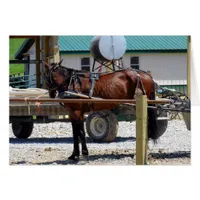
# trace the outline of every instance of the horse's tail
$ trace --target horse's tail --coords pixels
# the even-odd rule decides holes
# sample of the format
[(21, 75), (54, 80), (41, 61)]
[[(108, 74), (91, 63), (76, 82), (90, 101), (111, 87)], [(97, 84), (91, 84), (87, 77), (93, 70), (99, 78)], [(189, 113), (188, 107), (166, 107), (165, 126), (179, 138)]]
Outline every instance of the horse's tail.
[[(155, 143), (156, 141), (159, 137), (160, 136), (159, 132), (159, 128), (157, 118), (157, 111), (156, 109), (148, 108), (148, 137), (154, 140)], [(155, 83), (153, 79), (152, 78), (153, 90), (150, 96), (150, 100), (155, 100), (156, 98)], [(154, 105), (153, 105), (151, 106), (156, 106)]]
[[(154, 140), (154, 143), (162, 134), (160, 129), (161, 127), (161, 125), (159, 125), (157, 118), (158, 117), (156, 109), (148, 108), (148, 138), (150, 138)], [(149, 77), (152, 81), (152, 91), (149, 97), (147, 97), (151, 100), (156, 100), (156, 84), (151, 75), (150, 75), (146, 72), (140, 70), (135, 70), (137, 71), (140, 71), (144, 73), (149, 76)], [(132, 69), (127, 69), (129, 70), (125, 70), (125, 74), (134, 82), (134, 78), (136, 77), (133, 77), (132, 73), (129, 72), (134, 71), (136, 71)], [(153, 106), (155, 106), (155, 104), (150, 105)]]

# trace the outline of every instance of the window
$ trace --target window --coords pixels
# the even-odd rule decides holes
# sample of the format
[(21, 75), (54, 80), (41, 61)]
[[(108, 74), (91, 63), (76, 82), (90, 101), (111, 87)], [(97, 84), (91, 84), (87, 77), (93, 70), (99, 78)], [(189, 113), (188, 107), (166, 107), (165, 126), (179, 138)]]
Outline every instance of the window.
[(135, 69), (139, 69), (139, 57), (131, 57), (130, 61), (131, 65), (131, 67)]
[(81, 69), (84, 70), (90, 71), (90, 58), (88, 57), (84, 57), (86, 58), (81, 58)]

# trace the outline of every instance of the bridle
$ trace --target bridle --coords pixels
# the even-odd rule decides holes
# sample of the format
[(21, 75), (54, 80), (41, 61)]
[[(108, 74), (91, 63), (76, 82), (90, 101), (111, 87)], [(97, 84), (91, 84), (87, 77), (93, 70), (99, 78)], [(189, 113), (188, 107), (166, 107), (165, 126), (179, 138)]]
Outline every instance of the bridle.
[[(46, 77), (47, 81), (50, 86), (48, 88), (50, 92), (54, 91), (58, 91), (59, 93), (59, 95), (64, 92), (70, 90), (70, 87), (73, 86), (73, 91), (77, 92), (75, 88), (76, 83), (78, 83), (81, 89), (82, 85), (82, 82), (80, 78), (82, 75), (83, 77), (85, 73), (81, 72), (78, 71), (70, 68), (65, 68), (67, 67), (61, 66), (62, 59), (59, 63), (53, 63), (50, 65), (44, 62), (43, 63), (47, 65), (49, 68), (48, 72), (46, 73)], [(53, 76), (53, 72), (57, 69), (59, 68), (63, 69), (63, 76), (65, 77), (67, 76), (64, 81), (60, 84), (56, 83)], [(67, 74), (64, 73), (68, 72), (67, 73)]]
[(46, 77), (48, 80), (49, 83), (50, 81), (51, 87), (49, 87), (50, 92), (51, 91), (55, 91), (55, 90), (59, 91), (63, 90), (62, 91), (64, 90), (65, 84), (69, 85), (71, 77), (70, 71), (75, 71), (71, 69), (70, 68), (69, 75), (62, 83), (58, 85), (54, 80), (53, 77), (53, 73), (56, 69), (60, 68), (64, 68), (62, 69), (67, 70), (67, 68), (63, 66), (59, 65), (59, 63), (54, 63), (50, 66), (52, 66), (51, 70), (50, 68), (48, 74), (47, 73)]

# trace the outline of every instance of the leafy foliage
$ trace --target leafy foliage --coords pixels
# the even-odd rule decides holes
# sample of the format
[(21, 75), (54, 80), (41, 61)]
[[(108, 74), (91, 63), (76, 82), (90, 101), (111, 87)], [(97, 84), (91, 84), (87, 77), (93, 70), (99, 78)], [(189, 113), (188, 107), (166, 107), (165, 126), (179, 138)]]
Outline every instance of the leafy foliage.
[[(26, 39), (10, 39), (9, 42), (9, 58), (10, 60), (14, 60), (15, 59), (15, 55), (16, 53), (19, 49), (22, 44), (25, 40)], [(24, 64), (10, 64), (9, 67), (9, 74), (22, 73), (24, 72)]]

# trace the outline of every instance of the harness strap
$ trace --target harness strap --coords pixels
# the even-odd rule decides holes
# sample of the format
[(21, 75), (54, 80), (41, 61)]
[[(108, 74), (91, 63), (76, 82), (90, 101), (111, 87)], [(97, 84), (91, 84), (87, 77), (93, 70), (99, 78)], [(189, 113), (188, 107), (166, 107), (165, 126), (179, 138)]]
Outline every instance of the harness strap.
[(91, 99), (92, 95), (93, 97), (94, 87), (97, 79), (98, 81), (99, 77), (97, 73), (90, 73), (90, 80), (91, 84), (90, 87), (89, 96)]
[(136, 89), (135, 90), (139, 88), (139, 82), (141, 84), (141, 88), (144, 96), (145, 94), (146, 96), (146, 92), (144, 87), (143, 82), (140, 75), (134, 70), (135, 73), (137, 77), (137, 82)]
[(75, 86), (77, 82), (79, 82), (77, 83), (81, 86), (80, 87), (82, 86), (82, 82), (81, 82), (80, 78), (74, 70), (73, 73), (70, 78), (70, 80), (68, 86), (68, 90), (70, 90), (70, 87), (73, 82), (73, 88), (76, 93), (77, 91), (75, 90)]

